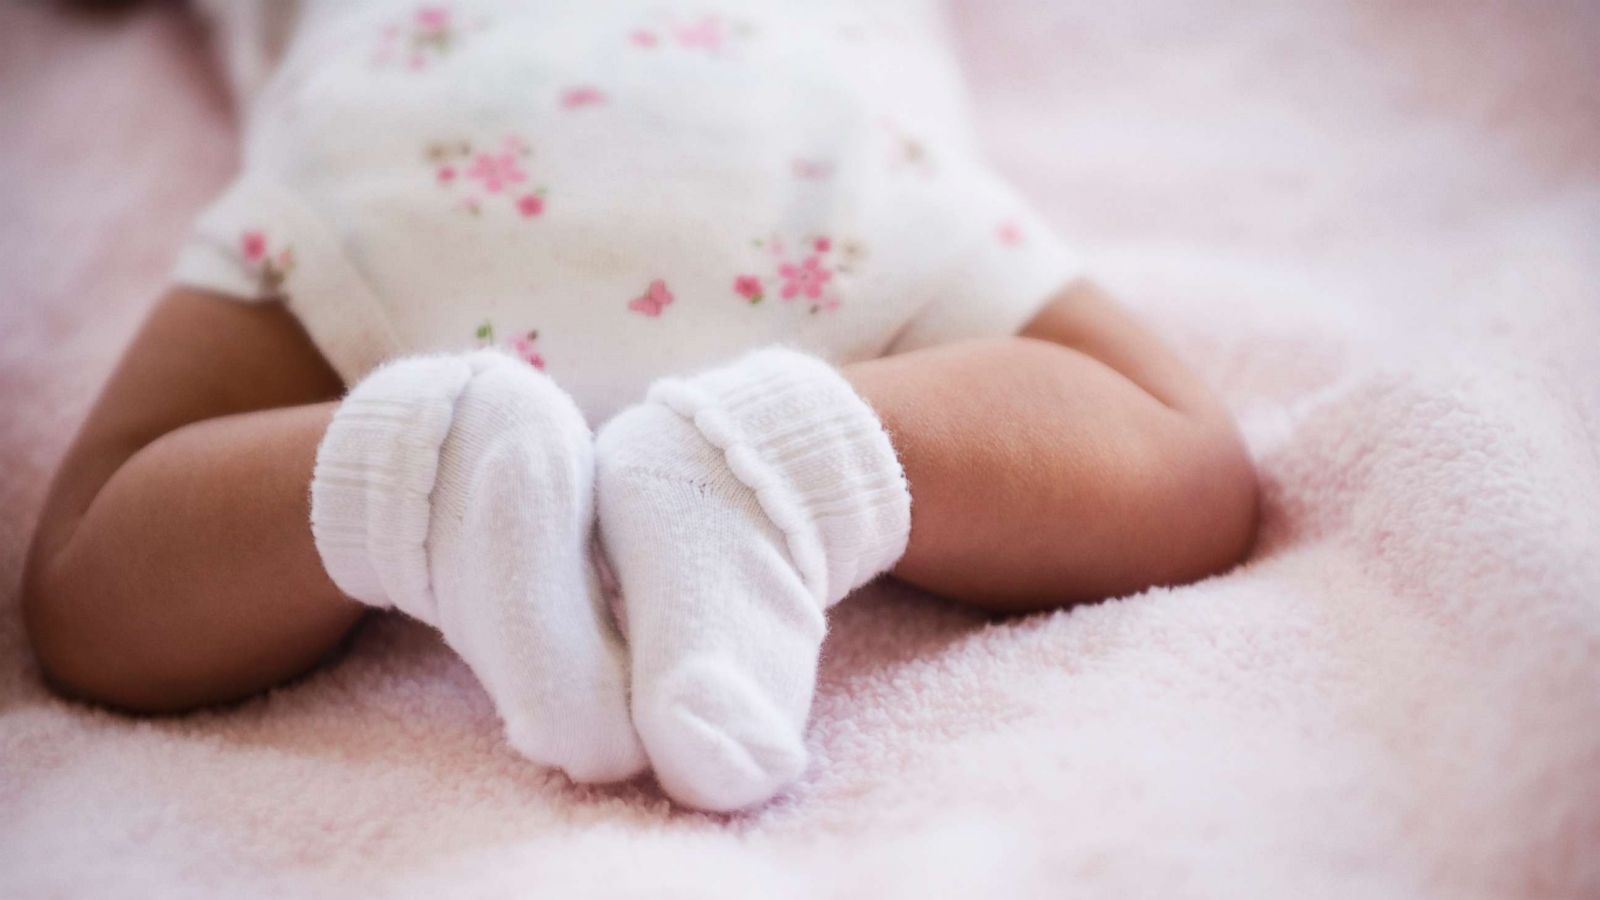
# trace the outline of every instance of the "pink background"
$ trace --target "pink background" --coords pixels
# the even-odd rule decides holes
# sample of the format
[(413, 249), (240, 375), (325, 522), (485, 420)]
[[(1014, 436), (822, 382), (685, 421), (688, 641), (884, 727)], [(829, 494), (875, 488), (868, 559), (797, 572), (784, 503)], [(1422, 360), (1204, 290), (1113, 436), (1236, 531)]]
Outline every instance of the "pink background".
[(543, 889), (555, 896), (1346, 896), (1571, 897), (1600, 895), (1600, 206), (1600, 6), (1575, 0), (1526, 3), (1345, 0), (1138, 3), (967, 1), (957, 17), (994, 157), (1085, 250), (1098, 272), (1216, 383), (1238, 413), (1266, 483), (1266, 532), (1249, 565), (1207, 583), (1025, 620), (997, 621), (897, 588), (874, 589), (837, 610), (811, 736), (814, 764), (795, 790), (760, 812), (732, 820), (673, 811), (650, 783), (587, 791), (519, 762), (498, 738), (485, 697), (429, 631), (394, 618), (373, 620), (336, 665), (238, 709), (140, 722), (62, 702), (44, 692), (26, 650), (14, 597), (26, 540), (50, 471), (151, 298), (191, 215), (227, 179), (235, 146), (227, 109), (192, 28), (169, 3), (111, 20), (68, 20), (41, 3), (0, 5), (0, 792), (0, 895), (498, 894)]

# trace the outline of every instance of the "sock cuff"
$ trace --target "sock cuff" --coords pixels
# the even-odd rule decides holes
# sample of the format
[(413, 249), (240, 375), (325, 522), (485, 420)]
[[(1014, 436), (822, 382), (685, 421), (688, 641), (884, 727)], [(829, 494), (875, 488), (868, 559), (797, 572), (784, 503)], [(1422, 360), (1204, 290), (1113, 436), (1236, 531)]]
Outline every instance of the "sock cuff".
[(785, 533), (793, 561), (809, 588), (823, 606), (830, 605), (892, 566), (904, 554), (910, 531), (910, 491), (891, 442), (876, 414), (837, 370), (816, 357), (780, 347), (752, 352), (734, 363), (687, 379), (665, 379), (653, 385), (648, 396), (689, 420), (708, 441), (722, 450), (732, 472), (755, 492), (767, 516)]
[(395, 607), (427, 623), (437, 625), (437, 607), (432, 588), (427, 551), (432, 496), (443, 445), (451, 435), (456, 401), (473, 377), (492, 365), (523, 365), (497, 350), (463, 354), (412, 356), (384, 364), (356, 385), (341, 402), (318, 448), (311, 486), (311, 530), (324, 568), (339, 589), (360, 602), (380, 608)]

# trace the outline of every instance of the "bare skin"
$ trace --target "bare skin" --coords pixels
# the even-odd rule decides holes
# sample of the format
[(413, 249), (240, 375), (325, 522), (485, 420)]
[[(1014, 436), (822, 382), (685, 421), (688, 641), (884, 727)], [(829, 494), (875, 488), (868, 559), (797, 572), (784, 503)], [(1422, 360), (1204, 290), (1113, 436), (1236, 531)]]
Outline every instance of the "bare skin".
[[(112, 377), (56, 476), (27, 562), (23, 600), (27, 629), (47, 679), (68, 695), (134, 711), (179, 711), (249, 696), (311, 669), (347, 635), (365, 608), (340, 594), (322, 569), (309, 529), (308, 488), (317, 446), (344, 387), (285, 308), (278, 304), (244, 305), (176, 289), (159, 304)], [(910, 547), (893, 574), (930, 590), (996, 611), (1039, 610), (1191, 580), (1226, 569), (1248, 553), (1257, 521), (1255, 477), (1225, 410), (1178, 361), (1096, 288), (1081, 284), (1061, 294), (1015, 338), (963, 342), (847, 366), (844, 373), (883, 417), (905, 466), (915, 499)]]
[(1253, 542), (1257, 516), (1256, 477), (1228, 414), (1203, 384), (1126, 312), (1090, 284), (1081, 284), (1060, 296), (1013, 338), (966, 341), (848, 366), (846, 375), (884, 420), (906, 470), (913, 495), (911, 542), (894, 575), (931, 591), (998, 611), (1032, 611), (1131, 593), (1148, 587), (1189, 582), (1228, 568), (1243, 558)]
[(23, 612), (35, 652), (50, 682), (68, 694), (136, 711), (175, 711), (249, 695), (309, 669), (356, 623), (364, 607), (343, 597), (324, 573), (309, 532), (308, 486), (317, 445), (344, 387), (282, 305), (248, 306), (181, 290), (173, 292), (156, 308), (115, 371), (55, 477), (24, 574)]

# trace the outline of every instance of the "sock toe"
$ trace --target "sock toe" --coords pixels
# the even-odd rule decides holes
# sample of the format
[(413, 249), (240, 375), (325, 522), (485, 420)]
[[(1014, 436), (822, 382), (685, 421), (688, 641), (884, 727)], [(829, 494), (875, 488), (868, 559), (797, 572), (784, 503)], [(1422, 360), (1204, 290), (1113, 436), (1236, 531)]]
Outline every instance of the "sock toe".
[(507, 719), (506, 734), (508, 742), (518, 753), (530, 759), (551, 761), (574, 781), (583, 784), (605, 784), (628, 780), (644, 771), (647, 761), (637, 740), (630, 728), (608, 736), (586, 733), (564, 741), (560, 730), (552, 730), (547, 724)]
[(653, 693), (635, 705), (635, 722), (662, 788), (677, 801), (704, 810), (730, 812), (763, 802), (801, 774), (806, 764), (806, 750), (791, 720), (736, 668), (703, 659), (686, 662), (656, 685)]

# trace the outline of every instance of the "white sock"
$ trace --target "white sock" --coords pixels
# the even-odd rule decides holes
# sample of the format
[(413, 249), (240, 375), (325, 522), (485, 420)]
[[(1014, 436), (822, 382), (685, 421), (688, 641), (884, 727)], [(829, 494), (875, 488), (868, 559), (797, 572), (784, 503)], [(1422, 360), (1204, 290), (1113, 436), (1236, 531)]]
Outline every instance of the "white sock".
[(878, 418), (838, 372), (813, 356), (770, 348), (694, 378), (657, 382), (646, 401), (618, 415), (602, 429), (596, 441), (599, 512), (604, 548), (622, 588), (633, 664), (633, 718), (662, 788), (678, 801), (707, 810), (733, 810), (763, 801), (800, 774), (805, 764), (803, 733), (813, 694), (826, 608), (892, 565), (904, 552), (910, 528), (910, 497), (901, 467)]
[(339, 589), (363, 603), (399, 609), (439, 630), (488, 691), (514, 748), (536, 762), (561, 768), (579, 782), (622, 780), (641, 771), (646, 761), (628, 716), (626, 651), (608, 616), (590, 553), (593, 536), (593, 457), (591, 433), (569, 396), (534, 368), (495, 350), (460, 355), (411, 357), (385, 365), (358, 384), (340, 405), (318, 451), (312, 487), (312, 528), (324, 565)]

